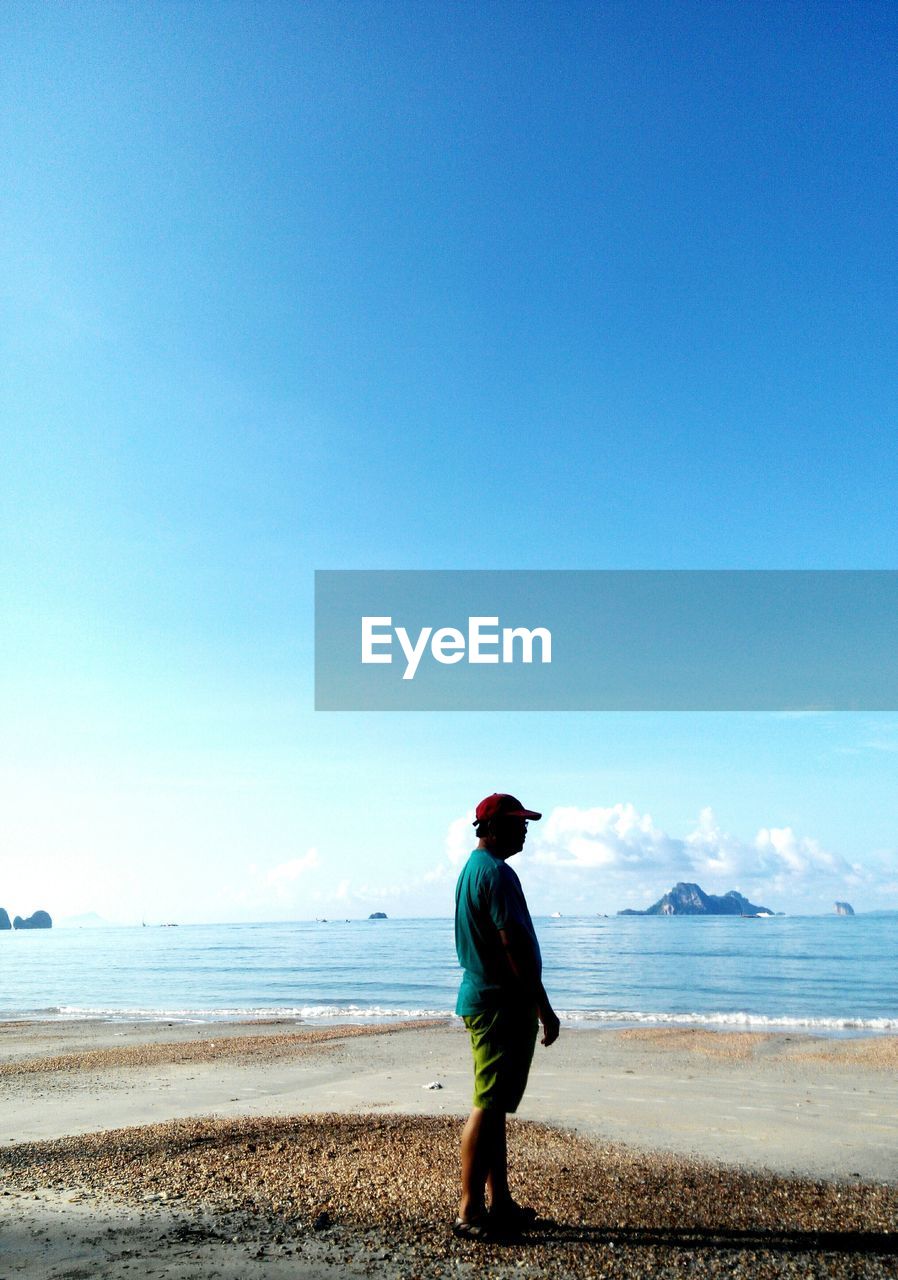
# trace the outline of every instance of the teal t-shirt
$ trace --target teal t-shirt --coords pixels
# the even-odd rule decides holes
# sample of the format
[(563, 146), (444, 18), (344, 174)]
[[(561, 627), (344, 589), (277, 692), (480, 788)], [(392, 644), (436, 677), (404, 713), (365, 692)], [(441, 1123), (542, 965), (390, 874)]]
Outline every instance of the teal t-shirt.
[(484, 849), (475, 849), (470, 855), (459, 877), (456, 889), (455, 935), (458, 960), (464, 972), (456, 1004), (456, 1013), (463, 1016), (483, 1012), (514, 1001), (518, 996), (517, 982), (510, 970), (498, 930), (524, 932), (531, 942), (538, 972), (541, 972), (541, 956), (536, 935), (520, 882), (515, 872), (501, 859)]

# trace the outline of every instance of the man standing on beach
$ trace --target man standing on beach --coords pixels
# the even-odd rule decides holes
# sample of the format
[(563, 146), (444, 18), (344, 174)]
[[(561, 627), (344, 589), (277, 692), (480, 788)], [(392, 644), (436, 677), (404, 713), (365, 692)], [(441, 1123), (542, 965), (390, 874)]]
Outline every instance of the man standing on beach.
[[(515, 797), (499, 793), (488, 796), (477, 806), (474, 824), (479, 841), (460, 874), (456, 890), (455, 938), (459, 962), (464, 971), (456, 1007), (471, 1035), (475, 1075), (473, 1108), (464, 1129), (461, 1143), (462, 1195), (453, 1233), (465, 1239), (481, 1240), (518, 1231), (533, 1221), (536, 1213), (514, 1202), (507, 1181), (506, 1115), (516, 1111), (525, 1090), (539, 1023), (543, 1025), (542, 1045), (551, 1045), (559, 1035), (559, 1022), (542, 987), (540, 950), (520, 881), (506, 861), (523, 849), (529, 820), (539, 820), (542, 814), (525, 809)], [(488, 1185), (491, 1205), (488, 1214), (484, 1197)]]

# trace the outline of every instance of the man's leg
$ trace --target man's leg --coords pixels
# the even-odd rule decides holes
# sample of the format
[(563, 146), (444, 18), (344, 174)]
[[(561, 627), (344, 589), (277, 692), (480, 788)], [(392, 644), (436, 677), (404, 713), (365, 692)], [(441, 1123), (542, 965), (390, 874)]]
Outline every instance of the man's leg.
[[(515, 1110), (524, 1092), (535, 1042), (538, 1024), (535, 1011), (521, 1016), (513, 1010), (505, 1014), (499, 1009), (485, 1027), (477, 1026), (471, 1018), (464, 1019), (471, 1033), (475, 1067), (475, 1104), (463, 1131), (461, 1144), (462, 1188), (459, 1216), (463, 1221), (475, 1221), (485, 1214), (485, 1188), (489, 1186), (491, 1210), (506, 1218), (518, 1207), (513, 1200), (508, 1186), (506, 1124), (506, 1105)], [(501, 1106), (489, 1105), (499, 1100)]]
[(461, 1148), (461, 1170), (462, 1192), (458, 1216), (465, 1221), (476, 1221), (485, 1215), (485, 1189), (488, 1183), (493, 1204), (503, 1204), (508, 1201), (506, 1138), (506, 1116), (504, 1111), (474, 1107), (462, 1133)]
[(490, 1210), (500, 1209), (508, 1205), (512, 1198), (508, 1187), (506, 1115), (505, 1111), (494, 1112), (496, 1119), (490, 1163), (487, 1175), (487, 1183), (490, 1194)]

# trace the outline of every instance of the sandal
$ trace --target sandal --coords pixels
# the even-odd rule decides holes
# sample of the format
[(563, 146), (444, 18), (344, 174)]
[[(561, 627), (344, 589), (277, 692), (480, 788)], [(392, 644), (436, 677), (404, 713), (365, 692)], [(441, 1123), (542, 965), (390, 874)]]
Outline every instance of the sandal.
[(457, 1217), (452, 1227), (452, 1234), (457, 1238), (473, 1242), (486, 1243), (495, 1238), (485, 1220), (468, 1220)]
[(492, 1223), (506, 1230), (526, 1230), (534, 1226), (538, 1219), (537, 1211), (531, 1207), (521, 1205), (512, 1201), (498, 1209), (490, 1209), (488, 1217)]

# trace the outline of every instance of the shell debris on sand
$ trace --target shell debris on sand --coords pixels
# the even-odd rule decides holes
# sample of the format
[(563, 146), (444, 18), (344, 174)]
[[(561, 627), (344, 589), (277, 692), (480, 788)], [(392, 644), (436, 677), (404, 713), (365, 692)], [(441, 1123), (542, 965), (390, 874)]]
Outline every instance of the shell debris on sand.
[(788, 1057), (795, 1059), (812, 1059), (815, 1063), (842, 1068), (854, 1066), (873, 1070), (894, 1072), (898, 1067), (898, 1038), (892, 1034), (834, 1041), (822, 1038), (815, 1040), (804, 1040), (790, 1047)]
[(0, 1155), (1, 1185), (23, 1190), (44, 1187), (144, 1204), (156, 1197), (196, 1213), (242, 1216), (281, 1241), (331, 1233), (337, 1250), (382, 1251), (394, 1259), (393, 1275), (435, 1277), (472, 1268), (472, 1273), (605, 1276), (895, 1277), (898, 1242), (898, 1187), (878, 1184), (847, 1185), (752, 1174), (671, 1156), (639, 1154), (535, 1123), (512, 1121), (508, 1131), (513, 1193), (555, 1224), (539, 1228), (516, 1244), (483, 1246), (454, 1240), (448, 1229), (457, 1209), (460, 1122), (457, 1118), (326, 1114), (244, 1119), (194, 1119), (19, 1145)]
[(619, 1030), (616, 1034), (621, 1041), (634, 1043), (649, 1049), (661, 1048), (667, 1051), (697, 1053), (710, 1057), (739, 1061), (751, 1060), (762, 1047), (775, 1041), (775, 1036), (761, 1033), (727, 1032), (715, 1031), (702, 1028), (641, 1027)]
[(367, 1036), (388, 1036), (406, 1031), (445, 1025), (442, 1020), (410, 1020), (403, 1023), (389, 1024), (341, 1025), (265, 1035), (232, 1035), (220, 1038), (154, 1042), (26, 1058), (11, 1057), (0, 1064), (0, 1078), (30, 1074), (106, 1070), (115, 1068), (146, 1067), (193, 1062), (210, 1062), (226, 1059), (251, 1059), (257, 1063), (322, 1051), (332, 1042)]
[(805, 1033), (762, 1032), (753, 1030), (726, 1031), (691, 1027), (636, 1027), (617, 1030), (613, 1033), (620, 1042), (648, 1050), (700, 1055), (707, 1059), (748, 1064), (763, 1056), (787, 1064), (805, 1061), (837, 1069), (859, 1068), (894, 1072), (898, 1066), (898, 1036), (891, 1034), (866, 1035), (858, 1038), (837, 1039)]

